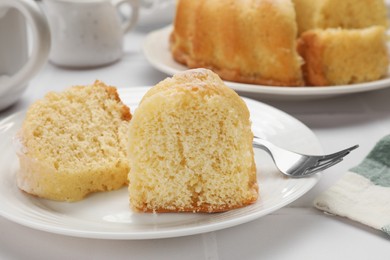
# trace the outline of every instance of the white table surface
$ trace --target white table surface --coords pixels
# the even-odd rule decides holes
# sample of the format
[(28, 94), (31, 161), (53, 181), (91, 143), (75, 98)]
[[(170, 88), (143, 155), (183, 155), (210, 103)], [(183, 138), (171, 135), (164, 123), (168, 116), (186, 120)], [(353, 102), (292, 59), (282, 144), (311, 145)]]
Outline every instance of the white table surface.
[[(352, 221), (338, 217), (327, 215), (313, 208), (312, 203), (314, 198), (337, 180), (348, 169), (358, 164), (381, 137), (390, 133), (390, 88), (382, 90), (321, 100), (299, 101), (262, 100), (258, 95), (253, 98), (276, 107), (299, 119), (310, 128), (317, 136), (326, 153), (335, 151), (357, 143), (361, 147), (351, 154), (341, 163), (325, 171), (319, 183), (310, 191), (302, 197), (288, 206), (257, 220), (231, 228), (209, 233), (176, 238), (137, 241), (131, 240), (125, 241), (76, 238), (44, 232), (25, 227), (0, 217), (0, 259), (390, 259), (390, 239), (378, 231)], [(129, 88), (139, 86), (152, 86), (167, 76), (150, 66), (142, 53), (142, 43), (148, 30), (138, 28), (125, 37), (125, 54), (121, 61), (106, 67), (88, 70), (76, 70), (62, 69), (47, 63), (43, 69), (30, 83), (28, 88), (19, 102), (7, 110), (0, 112), (0, 120), (16, 111), (25, 109), (33, 102), (52, 90), (60, 91), (70, 86), (78, 84), (91, 84), (96, 78), (118, 87)]]

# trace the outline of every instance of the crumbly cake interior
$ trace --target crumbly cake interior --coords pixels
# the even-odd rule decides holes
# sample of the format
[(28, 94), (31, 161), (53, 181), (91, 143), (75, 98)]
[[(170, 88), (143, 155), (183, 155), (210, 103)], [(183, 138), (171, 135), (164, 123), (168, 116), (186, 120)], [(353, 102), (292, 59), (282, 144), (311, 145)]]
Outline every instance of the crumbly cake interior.
[(24, 190), (35, 195), (52, 199), (72, 201), (79, 200), (92, 191), (100, 191), (116, 189), (127, 183), (127, 175), (129, 168), (129, 164), (127, 155), (128, 125), (131, 115), (129, 110), (120, 100), (115, 88), (104, 85), (104, 83), (98, 81), (92, 86), (75, 86), (66, 91), (59, 93), (49, 93), (41, 100), (32, 105), (27, 114), (21, 131), (19, 135), (23, 148), (19, 156), (22, 168), (18, 178), (18, 185)]
[(362, 29), (335, 29), (331, 28), (323, 30), (317, 29), (308, 31), (302, 34), (298, 47), (301, 54), (304, 58), (306, 62), (303, 67), (305, 78), (308, 85), (320, 86), (337, 85), (342, 85), (373, 81), (383, 77), (387, 74), (389, 62), (388, 52), (385, 35), (385, 28), (382, 26), (373, 26)]

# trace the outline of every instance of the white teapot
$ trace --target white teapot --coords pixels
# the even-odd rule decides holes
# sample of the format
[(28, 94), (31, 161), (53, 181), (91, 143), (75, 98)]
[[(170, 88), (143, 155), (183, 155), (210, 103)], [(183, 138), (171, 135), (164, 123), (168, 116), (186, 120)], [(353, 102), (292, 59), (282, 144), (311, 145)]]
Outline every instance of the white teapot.
[[(63, 67), (74, 68), (89, 68), (106, 65), (110, 64), (120, 59), (123, 55), (123, 40), (125, 33), (129, 31), (135, 26), (138, 19), (138, 14), (139, 4), (138, 0), (43, 0), (43, 7), (48, 19), (50, 25), (52, 45), (49, 60), (56, 65)], [(123, 16), (119, 9), (122, 7), (128, 7), (131, 11), (131, 15)]]
[[(8, 107), (18, 100), (26, 88), (30, 79), (37, 74), (48, 58), (50, 47), (50, 33), (48, 24), (38, 5), (34, 1), (28, 0), (1, 0), (0, 3), (0, 110)], [(32, 44), (28, 42), (27, 26), (31, 26)], [(31, 46), (31, 51), (29, 54), (29, 46)]]

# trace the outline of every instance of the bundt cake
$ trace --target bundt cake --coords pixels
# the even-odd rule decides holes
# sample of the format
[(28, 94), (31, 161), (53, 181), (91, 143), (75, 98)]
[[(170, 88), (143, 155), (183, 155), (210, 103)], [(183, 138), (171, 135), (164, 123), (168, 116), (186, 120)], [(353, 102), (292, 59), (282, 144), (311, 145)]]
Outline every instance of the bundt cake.
[(339, 28), (352, 29), (363, 28), (378, 25), (387, 26), (387, 9), (384, 0), (342, 0), (293, 0), (295, 6), (298, 26), (298, 33), (300, 34), (307, 30), (321, 28), (321, 29), (332, 28)]
[(170, 46), (173, 57), (177, 62), (184, 64), (191, 68), (197, 68), (202, 67), (211, 69), (219, 75), (222, 79), (231, 81), (267, 85), (292, 86), (299, 86), (303, 84), (300, 66), (302, 62), (296, 50), (297, 25), (295, 19), (295, 11), (291, 0), (249, 0), (245, 1), (225, 0), (178, 0), (177, 5), (174, 27), (170, 40)]
[(162, 81), (148, 91), (135, 111), (130, 125), (129, 146), (129, 155), (131, 167), (129, 175), (129, 191), (130, 203), (133, 209), (142, 212), (218, 212), (241, 207), (255, 202), (258, 196), (258, 191), (256, 173), (252, 143), (253, 137), (248, 109), (242, 99), (232, 90), (227, 87), (215, 73), (205, 69), (196, 69), (179, 73)]
[(42, 99), (31, 105), (17, 137), (20, 148), (17, 154), (20, 162), (20, 169), (17, 174), (17, 184), (21, 190), (39, 197), (61, 201), (76, 201), (80, 200), (89, 193), (97, 191), (107, 191), (117, 189), (128, 183), (129, 162), (127, 150), (128, 128), (131, 117), (129, 108), (122, 103), (114, 87), (106, 86), (103, 82), (97, 81), (93, 85), (85, 86), (75, 86), (61, 93), (50, 92)]
[(382, 26), (374, 26), (363, 29), (316, 29), (307, 31), (300, 36), (298, 47), (299, 52), (304, 59), (303, 71), (306, 84), (314, 86), (341, 85), (371, 81), (379, 79), (387, 74), (389, 61), (387, 50), (385, 34), (385, 28)]

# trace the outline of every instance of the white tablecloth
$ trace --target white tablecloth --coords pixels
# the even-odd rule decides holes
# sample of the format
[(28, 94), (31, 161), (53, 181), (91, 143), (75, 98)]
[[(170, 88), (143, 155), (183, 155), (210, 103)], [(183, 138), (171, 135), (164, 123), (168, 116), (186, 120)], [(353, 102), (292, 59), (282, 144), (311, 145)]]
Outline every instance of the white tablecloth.
[[(199, 235), (165, 239), (136, 241), (132, 240), (124, 241), (76, 238), (43, 232), (22, 226), (0, 217), (0, 259), (390, 259), (390, 239), (380, 232), (346, 219), (326, 215), (312, 207), (313, 198), (331, 185), (348, 169), (359, 163), (379, 139), (390, 132), (390, 89), (320, 100), (298, 101), (263, 100), (258, 96), (253, 97), (276, 107), (295, 117), (312, 129), (319, 139), (326, 153), (335, 151), (353, 144), (359, 144), (360, 148), (352, 153), (341, 163), (325, 171), (319, 183), (310, 191), (302, 197), (288, 206), (257, 220), (231, 228)], [(53, 90), (60, 91), (72, 85), (92, 83), (97, 78), (109, 84), (125, 88), (140, 86), (152, 86), (167, 76), (150, 66), (142, 53), (142, 43), (146, 34), (145, 30), (139, 29), (126, 35), (125, 54), (122, 60), (110, 66), (89, 70), (76, 70), (62, 69), (47, 63), (41, 72), (30, 82), (29, 87), (19, 102), (8, 110), (0, 112), (0, 120), (16, 111), (24, 109), (47, 92)]]

